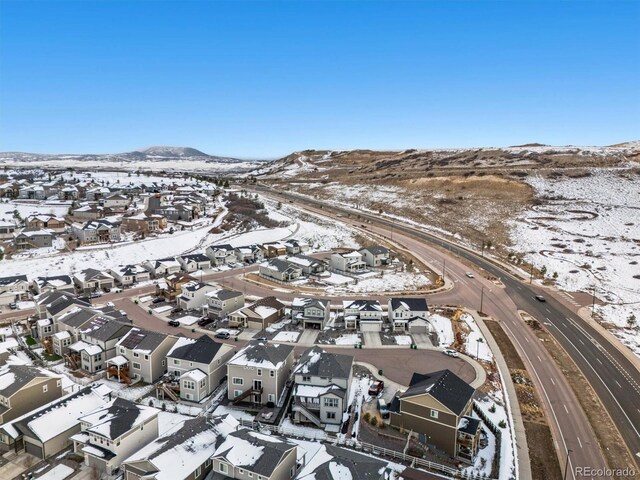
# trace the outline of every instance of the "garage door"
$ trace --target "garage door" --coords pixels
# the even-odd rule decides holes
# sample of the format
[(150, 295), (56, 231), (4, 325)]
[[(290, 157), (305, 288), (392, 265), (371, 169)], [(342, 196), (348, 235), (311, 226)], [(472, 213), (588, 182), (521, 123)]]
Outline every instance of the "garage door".
[(25, 446), (26, 452), (31, 454), (41, 459), (43, 458), (43, 456), (42, 447), (28, 442), (25, 442)]
[(428, 326), (426, 325), (412, 325), (410, 324), (408, 329), (410, 333), (423, 334), (427, 334), (428, 332)]
[(363, 332), (380, 332), (381, 330), (381, 323), (375, 322), (361, 322), (360, 325), (360, 331)]

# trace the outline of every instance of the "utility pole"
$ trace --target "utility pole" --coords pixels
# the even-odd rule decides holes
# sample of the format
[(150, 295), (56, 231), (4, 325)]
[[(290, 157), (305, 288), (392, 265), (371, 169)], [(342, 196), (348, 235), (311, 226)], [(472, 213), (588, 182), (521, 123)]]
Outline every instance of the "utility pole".
[(481, 289), (481, 293), (480, 308), (479, 313), (482, 313), (483, 311), (483, 298), (484, 286), (482, 286)]
[(481, 257), (485, 256), (484, 255), (485, 242), (483, 240), (482, 242), (481, 253)]
[(568, 449), (567, 452), (565, 466), (563, 480), (566, 480), (567, 476), (569, 460), (570, 459), (570, 455), (573, 451), (570, 449)]
[(443, 258), (443, 262), (442, 279), (444, 285), (445, 279), (445, 275), (446, 263), (446, 259)]
[(592, 292), (592, 318), (593, 318), (595, 311), (595, 300), (596, 286), (594, 285)]
[(532, 284), (533, 275), (533, 271), (534, 267), (532, 263), (530, 270), (530, 284)]

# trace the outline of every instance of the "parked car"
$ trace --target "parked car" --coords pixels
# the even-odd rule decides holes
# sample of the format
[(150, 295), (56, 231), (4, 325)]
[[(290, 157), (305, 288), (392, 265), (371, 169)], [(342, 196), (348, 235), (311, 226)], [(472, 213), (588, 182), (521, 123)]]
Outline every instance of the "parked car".
[(17, 304), (15, 303), (10, 303), (9, 306), (10, 309), (13, 310), (17, 309)]
[(267, 338), (263, 336), (261, 337), (254, 338), (254, 340), (259, 341), (266, 342), (267, 340)]
[(226, 331), (221, 331), (223, 332), (217, 332), (215, 335), (216, 338), (223, 339), (229, 339), (230, 337), (230, 333)]
[(540, 295), (536, 295), (535, 298), (537, 300), (540, 302), (546, 302), (546, 298), (544, 296)]
[(380, 412), (382, 418), (384, 419), (389, 418), (390, 414), (386, 401), (383, 399), (378, 399), (378, 409)]
[(178, 313), (182, 311), (183, 309), (179, 307), (178, 307), (171, 309), (171, 313)]
[(93, 292), (90, 294), (90, 298), (98, 298), (102, 296), (102, 293), (100, 292)]
[(382, 381), (377, 381), (373, 382), (369, 389), (368, 394), (371, 396), (376, 396), (381, 393), (384, 388), (384, 382)]
[(456, 350), (452, 349), (446, 349), (442, 352), (448, 356), (456, 358), (459, 357), (459, 354)]
[(471, 272), (466, 272), (465, 275), (469, 278), (473, 279), (474, 278), (474, 274)]
[(163, 302), (164, 302), (164, 298), (160, 297), (156, 297), (150, 302), (153, 304), (157, 304)]
[(177, 320), (171, 320), (167, 323), (171, 326), (174, 327), (178, 327), (180, 326), (180, 322)]
[(205, 326), (211, 324), (213, 321), (214, 320), (206, 317), (205, 317), (203, 318), (202, 318), (197, 322), (199, 326)]

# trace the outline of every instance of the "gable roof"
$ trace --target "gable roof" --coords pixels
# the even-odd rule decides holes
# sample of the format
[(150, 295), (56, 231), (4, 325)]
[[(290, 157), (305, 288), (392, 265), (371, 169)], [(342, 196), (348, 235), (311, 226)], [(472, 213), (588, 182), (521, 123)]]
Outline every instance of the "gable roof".
[(175, 358), (187, 361), (199, 363), (208, 364), (215, 358), (219, 350), (223, 344), (215, 341), (207, 335), (203, 335), (196, 340), (181, 337), (167, 354), (167, 357)]
[(26, 275), (14, 275), (16, 276), (0, 277), (0, 286), (6, 286), (13, 285), (20, 282), (25, 281), (23, 282), (28, 282), (28, 280)]
[(19, 391), (26, 385), (33, 380), (37, 378), (50, 378), (55, 376), (40, 369), (40, 368), (27, 365), (5, 365), (0, 370), (0, 395), (7, 398), (10, 397)]
[(295, 370), (295, 373), (315, 376), (337, 378), (347, 378), (350, 376), (354, 358), (349, 355), (329, 353), (316, 346), (307, 350), (303, 353)]
[(209, 292), (205, 294), (205, 296), (218, 298), (218, 299), (223, 301), (243, 295), (243, 293), (238, 291), (226, 289), (223, 288), (218, 290)]
[(361, 480), (378, 480), (382, 478), (384, 470), (389, 467), (389, 463), (374, 457), (353, 451), (345, 448), (324, 444), (302, 469), (296, 478), (303, 480), (333, 480), (340, 479)]
[(375, 246), (366, 247), (360, 250), (361, 251), (367, 251), (374, 255), (388, 254), (390, 250), (385, 247), (379, 245), (375, 245)]
[(140, 404), (118, 397), (103, 407), (93, 411), (86, 415), (79, 417), (81, 421), (91, 425), (85, 430), (113, 440), (119, 437), (130, 430), (158, 414), (158, 409)]
[(356, 309), (360, 311), (383, 311), (379, 301), (373, 300), (360, 299), (358, 300), (349, 300), (343, 301), (343, 309)]
[(293, 351), (293, 346), (281, 344), (267, 344), (263, 342), (250, 342), (233, 357), (227, 363), (233, 365), (253, 366), (267, 368), (279, 368)]
[(428, 307), (427, 302), (425, 298), (394, 297), (390, 299), (391, 305), (392, 310), (396, 310), (402, 308), (408, 311), (428, 311)]
[(420, 395), (428, 394), (434, 398), (450, 410), (456, 415), (460, 415), (476, 390), (448, 369), (426, 374), (422, 374), (414, 373), (411, 379), (409, 389), (399, 398), (403, 399)]
[(115, 345), (124, 347), (133, 350), (150, 353), (158, 347), (169, 336), (161, 333), (144, 330), (137, 328), (133, 328)]

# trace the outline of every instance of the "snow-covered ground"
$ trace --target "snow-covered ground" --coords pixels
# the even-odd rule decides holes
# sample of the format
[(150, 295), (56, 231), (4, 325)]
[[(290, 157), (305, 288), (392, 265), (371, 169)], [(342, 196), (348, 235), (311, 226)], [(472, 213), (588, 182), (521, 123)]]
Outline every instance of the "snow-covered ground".
[(434, 326), (438, 335), (439, 345), (441, 347), (448, 347), (453, 343), (455, 339), (451, 320), (448, 318), (438, 314), (433, 314), (429, 315), (428, 319)]
[(335, 339), (335, 344), (338, 345), (353, 345), (363, 343), (359, 334), (342, 334), (342, 335)]
[(493, 354), (472, 315), (468, 314), (463, 314), (460, 319), (466, 323), (470, 330), (465, 341), (465, 350), (467, 354), (473, 357), (477, 357), (482, 360), (489, 361), (493, 361)]
[(400, 272), (396, 273), (386, 273), (381, 277), (359, 280), (356, 284), (348, 285), (346, 288), (347, 291), (358, 293), (397, 291), (412, 291), (424, 288), (431, 284), (430, 280), (424, 275), (405, 272)]
[(560, 288), (570, 292), (581, 291), (593, 293), (605, 304), (596, 307), (596, 311), (605, 321), (617, 326), (620, 330), (614, 331), (628, 347), (640, 356), (640, 332), (627, 327), (629, 318), (634, 315), (640, 325), (640, 183), (637, 177), (625, 170), (594, 170), (588, 177), (552, 179), (533, 176), (527, 180), (539, 197), (546, 198), (543, 205), (535, 206), (520, 219), (514, 222), (512, 238), (515, 251), (525, 252), (525, 259), (531, 262), (538, 268), (546, 267), (548, 278), (557, 274), (556, 284)]
[(411, 345), (413, 342), (412, 337), (409, 335), (398, 335), (393, 337), (396, 344), (399, 345)]
[(299, 332), (279, 332), (273, 339), (274, 342), (288, 342), (292, 343), (297, 342), (298, 338), (300, 334)]

